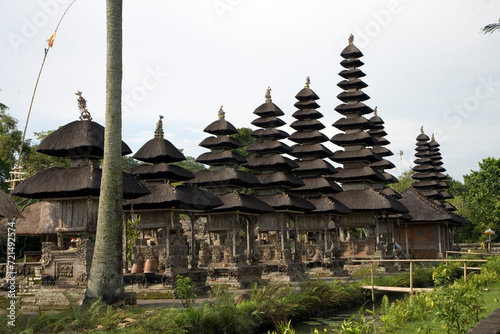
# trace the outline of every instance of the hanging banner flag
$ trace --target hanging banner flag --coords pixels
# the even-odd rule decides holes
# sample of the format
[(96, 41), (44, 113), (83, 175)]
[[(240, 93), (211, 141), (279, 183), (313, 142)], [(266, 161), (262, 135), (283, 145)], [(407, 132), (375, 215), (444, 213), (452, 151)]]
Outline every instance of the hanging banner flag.
[(51, 49), (53, 46), (54, 41), (56, 36), (56, 32), (54, 32), (48, 40), (47, 39), (48, 45)]

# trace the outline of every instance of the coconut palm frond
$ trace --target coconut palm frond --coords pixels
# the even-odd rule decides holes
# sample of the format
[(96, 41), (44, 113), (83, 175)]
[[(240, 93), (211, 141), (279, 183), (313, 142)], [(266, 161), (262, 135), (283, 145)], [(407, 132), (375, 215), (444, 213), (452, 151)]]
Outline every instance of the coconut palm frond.
[(492, 33), (497, 30), (500, 30), (500, 18), (498, 23), (487, 24), (489, 25), (484, 26), (481, 30), (481, 31), (483, 34)]

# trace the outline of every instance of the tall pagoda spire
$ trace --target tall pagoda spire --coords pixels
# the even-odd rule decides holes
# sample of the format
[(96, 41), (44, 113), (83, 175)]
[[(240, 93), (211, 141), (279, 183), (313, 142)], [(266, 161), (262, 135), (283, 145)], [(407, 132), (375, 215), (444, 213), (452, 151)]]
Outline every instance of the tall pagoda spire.
[(335, 240), (329, 230), (334, 227), (338, 231), (339, 226), (338, 215), (350, 213), (350, 209), (331, 196), (343, 190), (341, 187), (328, 177), (338, 172), (326, 159), (334, 154), (322, 144), (329, 139), (319, 131), (326, 127), (319, 120), (324, 116), (317, 110), (320, 106), (316, 102), (319, 98), (310, 87), (310, 78), (307, 77), (305, 86), (296, 96), (297, 101), (294, 106), (299, 109), (292, 115), (296, 120), (290, 125), (295, 131), (288, 139), (296, 143), (291, 148), (291, 155), (297, 158), (295, 162), (300, 166), (291, 171), (304, 182), (304, 186), (291, 190), (295, 194), (303, 196), (317, 207), (307, 215), (297, 215), (297, 227), (300, 240), (304, 240), (302, 246), (302, 256), (307, 261), (322, 261), (322, 267), (332, 269), (340, 266), (330, 266), (332, 258), (336, 252), (327, 252), (334, 248)]
[[(338, 74), (345, 79), (337, 84), (343, 91), (336, 97), (343, 102), (334, 109), (343, 116), (332, 125), (342, 131), (331, 138), (333, 143), (344, 148), (333, 153), (332, 160), (344, 166), (332, 178), (341, 183), (344, 191), (334, 194), (334, 198), (340, 201), (352, 210), (354, 214), (348, 214), (342, 217), (342, 227), (347, 229), (363, 227), (367, 232), (366, 247), (366, 255), (374, 255), (376, 251), (376, 246), (383, 242), (388, 246), (393, 240), (392, 226), (388, 219), (388, 213), (403, 213), (407, 212), (406, 208), (394, 198), (377, 191), (383, 188), (387, 178), (383, 173), (383, 169), (388, 166), (384, 161), (382, 156), (374, 152), (374, 148), (380, 152), (386, 151), (379, 148), (387, 143), (383, 138), (385, 132), (376, 123), (380, 121), (376, 118), (374, 123), (363, 116), (375, 111), (364, 103), (370, 98), (363, 90), (368, 86), (361, 78), (366, 74), (359, 68), (365, 64), (359, 59), (364, 55), (354, 44), (354, 38), (351, 34), (348, 45), (341, 53), (343, 59), (340, 64), (344, 69)], [(380, 218), (384, 218), (385, 224), (381, 223)], [(355, 255), (355, 251), (349, 254)], [(383, 240), (380, 235), (384, 235)], [(377, 250), (381, 250), (380, 246)]]
[(372, 146), (372, 152), (380, 156), (382, 159), (371, 164), (370, 166), (379, 172), (384, 176), (384, 180), (378, 183), (373, 183), (373, 188), (384, 193), (384, 194), (400, 198), (401, 196), (392, 189), (387, 187), (388, 184), (393, 183), (397, 183), (398, 181), (394, 176), (385, 170), (395, 168), (395, 165), (386, 159), (384, 158), (393, 155), (393, 153), (385, 147), (391, 143), (384, 137), (388, 134), (385, 131), (384, 122), (378, 114), (377, 106), (374, 109), (374, 116), (369, 119), (370, 122), (374, 124), (373, 128), (367, 132), (377, 139), (378, 143)]
[[(200, 264), (210, 268), (208, 280), (226, 279), (227, 283), (239, 287), (252, 284), (259, 280), (262, 269), (256, 267), (254, 252), (253, 221), (248, 217), (272, 212), (273, 208), (255, 196), (238, 192), (238, 188), (254, 188), (260, 186), (260, 182), (253, 174), (240, 170), (235, 169), (242, 163), (247, 162), (245, 158), (233, 150), (243, 146), (239, 140), (230, 136), (238, 133), (237, 129), (225, 119), (225, 113), (221, 106), (218, 112), (218, 119), (205, 128), (204, 132), (212, 135), (203, 140), (199, 145), (211, 151), (198, 156), (197, 161), (211, 166), (211, 169), (198, 171), (191, 183), (205, 188), (218, 195), (223, 205), (214, 209), (209, 212), (206, 230), (212, 236), (201, 245)], [(241, 242), (242, 238), (240, 223), (246, 223), (246, 242)]]
[(443, 167), (442, 159), (439, 148), (439, 145), (436, 141), (433, 133), (431, 139), (424, 133), (422, 125), (421, 130), (421, 134), (417, 136), (416, 151), (414, 163), (416, 164), (413, 168), (414, 173), (411, 177), (416, 181), (411, 184), (416, 189), (422, 194), (439, 205), (450, 211), (455, 211), (456, 209), (453, 205), (444, 200), (454, 198), (445, 189), (450, 188), (446, 182), (446, 176), (442, 173), (446, 171)]
[(320, 106), (315, 102), (320, 98), (310, 88), (310, 80), (307, 76), (305, 87), (295, 96), (298, 101), (294, 105), (299, 109), (292, 115), (296, 120), (290, 125), (295, 131), (288, 139), (296, 143), (291, 148), (290, 155), (294, 156), (299, 167), (294, 169), (292, 172), (301, 178), (305, 185), (293, 190), (294, 193), (301, 195), (309, 199), (314, 198), (319, 198), (323, 195), (330, 195), (342, 191), (342, 188), (332, 180), (324, 177), (335, 174), (338, 171), (329, 163), (324, 159), (329, 158), (334, 154), (322, 144), (329, 140), (324, 134), (319, 131), (326, 127), (318, 120), (324, 116), (317, 110)]
[[(279, 117), (284, 115), (283, 111), (271, 100), (270, 87), (266, 91), (265, 102), (253, 111), (259, 117), (251, 123), (260, 128), (252, 132), (251, 136), (258, 141), (247, 147), (247, 151), (253, 155), (244, 166), (254, 171), (261, 184), (258, 189), (260, 198), (274, 209), (274, 212), (262, 215), (257, 218), (257, 226), (259, 230), (257, 239), (263, 255), (259, 259), (276, 269), (280, 275), (286, 274), (290, 280), (296, 280), (303, 276), (303, 271), (298, 253), (297, 239), (293, 248), (289, 232), (291, 220), (295, 220), (295, 214), (311, 211), (316, 207), (302, 197), (287, 193), (288, 190), (304, 186), (304, 181), (290, 173), (292, 169), (297, 168), (299, 164), (281, 155), (293, 152), (291, 148), (279, 140), (289, 137), (285, 131), (277, 129), (285, 124)], [(271, 256), (271, 249), (274, 249), (275, 256)], [(271, 236), (278, 236), (273, 240)]]

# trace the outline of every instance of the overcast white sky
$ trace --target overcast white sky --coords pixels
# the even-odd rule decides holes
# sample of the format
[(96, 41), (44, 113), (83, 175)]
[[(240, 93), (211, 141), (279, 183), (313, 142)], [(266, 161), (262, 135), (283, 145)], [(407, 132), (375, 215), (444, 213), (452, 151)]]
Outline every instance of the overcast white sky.
[[(306, 76), (310, 76), (312, 89), (319, 95), (325, 133), (330, 137), (339, 131), (330, 125), (342, 116), (333, 110), (340, 102), (336, 97), (342, 90), (335, 85), (341, 80), (340, 54), (352, 32), (355, 36), (355, 45), (364, 53), (362, 70), (368, 75), (363, 80), (370, 86), (363, 90), (372, 98), (365, 103), (372, 107), (378, 106), (379, 116), (384, 119), (391, 149), (395, 154), (390, 160), (398, 167), (389, 171), (396, 176), (413, 165), (415, 142), (421, 125), (429, 136), (433, 133), (440, 144), (444, 165), (450, 175), (461, 181), (463, 175), (478, 169), (478, 162), (487, 157), (500, 158), (500, 32), (488, 35), (479, 34), (481, 26), (498, 21), (500, 14), (500, 0), (423, 0), (337, 1), (317, 0), (307, 1), (285, 0), (167, 0), (124, 1), (123, 140), (135, 151), (152, 137), (159, 114), (164, 116), (165, 137), (188, 155), (196, 157), (206, 151), (197, 144), (208, 135), (202, 130), (216, 118), (219, 106), (223, 104), (227, 120), (237, 127), (254, 127), (249, 123), (257, 117), (252, 113), (264, 100), (265, 89), (271, 85), (273, 101), (285, 112), (284, 121), (292, 123), (296, 93), (303, 87)], [(37, 91), (26, 137), (33, 138), (33, 132), (53, 129), (79, 118), (75, 92), (82, 91), (94, 121), (104, 125), (105, 83), (105, 0), (77, 0), (68, 11), (58, 30), (53, 49), (49, 52)], [(71, 0), (0, 0), (0, 102), (10, 107), (9, 113), (19, 120), (19, 129), (24, 129), (31, 97), (48, 39)], [(340, 148), (328, 142), (328, 147), (334, 151)], [(291, 134), (293, 130), (285, 125), (284, 130)], [(399, 150), (404, 152), (401, 167)]]

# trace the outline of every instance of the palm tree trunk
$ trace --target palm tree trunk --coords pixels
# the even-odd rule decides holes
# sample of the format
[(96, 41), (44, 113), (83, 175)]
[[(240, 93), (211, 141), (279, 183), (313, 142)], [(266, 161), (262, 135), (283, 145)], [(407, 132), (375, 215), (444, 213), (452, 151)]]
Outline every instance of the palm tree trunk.
[(122, 0), (106, 0), (107, 31), (106, 93), (106, 110), (104, 156), (99, 205), (99, 209), (94, 252), (88, 284), (85, 297), (86, 301), (98, 298), (102, 298), (105, 303), (112, 304), (123, 298), (122, 245), (122, 236), (123, 204), (121, 160), (121, 103), (122, 63)]

